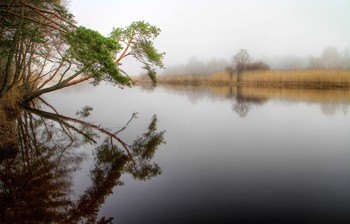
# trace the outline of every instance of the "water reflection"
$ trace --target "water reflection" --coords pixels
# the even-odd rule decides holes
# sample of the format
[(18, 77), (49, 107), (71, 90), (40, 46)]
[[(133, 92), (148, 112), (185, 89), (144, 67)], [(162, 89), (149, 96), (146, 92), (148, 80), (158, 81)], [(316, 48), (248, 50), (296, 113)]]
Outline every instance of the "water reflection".
[[(51, 105), (43, 101), (47, 109), (51, 108), (52, 112), (45, 111), (39, 108), (26, 108), (18, 118), (8, 121), (8, 132), (1, 131), (0, 136), (2, 144), (0, 150), (0, 223), (76, 223), (80, 222), (93, 223), (111, 223), (112, 218), (102, 218), (97, 221), (97, 215), (100, 207), (115, 186), (121, 185), (120, 177), (124, 173), (130, 173), (135, 178), (142, 180), (149, 179), (161, 173), (161, 168), (151, 161), (159, 146), (164, 143), (164, 131), (157, 131), (157, 116), (154, 115), (146, 131), (140, 136), (135, 138), (132, 144), (128, 144), (118, 137), (119, 133), (126, 131), (128, 124), (136, 118), (135, 113), (124, 127), (116, 132), (112, 132), (84, 121), (84, 117), (88, 116), (91, 109), (87, 107), (77, 113), (80, 118), (73, 118), (60, 115)], [(90, 143), (95, 144), (94, 159), (94, 165), (90, 172), (91, 184), (77, 200), (71, 200), (72, 176), (78, 169), (87, 155), (77, 148)], [(100, 132), (106, 136), (102, 144), (96, 145)]]
[(346, 89), (327, 90), (313, 89), (297, 89), (289, 88), (291, 89), (271, 88), (259, 88), (239, 86), (235, 87), (223, 86), (210, 86), (160, 85), (165, 89), (180, 95), (184, 95), (188, 97), (189, 101), (195, 104), (202, 99), (209, 99), (213, 101), (233, 101), (232, 110), (239, 115), (239, 117), (243, 118), (247, 116), (250, 110), (254, 108), (262, 105), (270, 100), (283, 100), (291, 102), (306, 102), (310, 104), (317, 104), (320, 106), (320, 110), (326, 115), (334, 115), (337, 111), (341, 111), (342, 113), (347, 114), (350, 103), (350, 90)]
[[(242, 87), (238, 85), (237, 90), (236, 101), (233, 105), (233, 110), (242, 118), (246, 117), (249, 111), (254, 105), (258, 105), (262, 104), (266, 101), (265, 99), (261, 99), (257, 97), (251, 96), (245, 96), (242, 92)], [(233, 93), (232, 88), (234, 87), (230, 87), (230, 92)]]

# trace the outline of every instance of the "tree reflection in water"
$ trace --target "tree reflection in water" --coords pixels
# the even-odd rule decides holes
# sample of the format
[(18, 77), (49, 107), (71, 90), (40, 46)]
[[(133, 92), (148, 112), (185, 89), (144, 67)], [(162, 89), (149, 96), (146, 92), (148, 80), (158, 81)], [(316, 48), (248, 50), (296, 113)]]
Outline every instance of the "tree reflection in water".
[[(97, 220), (97, 215), (100, 207), (114, 187), (121, 184), (119, 179), (123, 173), (131, 173), (134, 178), (145, 180), (161, 174), (161, 170), (159, 166), (151, 161), (159, 145), (164, 143), (164, 131), (157, 131), (157, 117), (154, 115), (147, 130), (141, 137), (137, 137), (130, 146), (117, 137), (120, 132), (125, 130), (130, 122), (136, 117), (135, 113), (125, 127), (118, 131), (113, 133), (95, 125), (86, 122), (81, 119), (88, 114), (89, 107), (79, 113), (80, 119), (67, 117), (60, 115), (48, 104), (44, 101), (53, 111), (52, 113), (34, 108), (27, 108), (16, 121), (13, 121), (16, 136), (17, 141), (11, 144), (11, 151), (8, 144), (5, 148), (1, 148), (0, 152), (12, 152), (12, 154), (6, 153), (0, 154), (0, 223), (111, 223), (112, 218), (104, 218)], [(70, 198), (73, 172), (77, 170), (84, 159), (84, 153), (78, 153), (76, 149), (84, 144), (92, 143), (96, 144), (97, 132), (103, 133), (106, 137), (102, 144), (95, 148), (95, 166), (90, 172), (92, 185), (86, 189), (79, 199), (75, 201)]]
[[(237, 86), (237, 92), (236, 101), (233, 105), (233, 111), (234, 111), (242, 118), (246, 117), (250, 109), (255, 105), (263, 104), (265, 101), (265, 100), (254, 97), (247, 97), (242, 94), (242, 88), (241, 86)], [(231, 93), (234, 91), (230, 90), (230, 94)]]

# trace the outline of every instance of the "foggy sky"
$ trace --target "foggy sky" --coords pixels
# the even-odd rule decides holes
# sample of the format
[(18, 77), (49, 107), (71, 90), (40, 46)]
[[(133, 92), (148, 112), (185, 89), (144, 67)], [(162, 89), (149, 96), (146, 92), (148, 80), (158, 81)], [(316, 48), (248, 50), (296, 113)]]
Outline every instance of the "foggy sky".
[[(98, 31), (105, 35), (109, 34), (113, 27), (125, 27), (134, 21), (143, 20), (159, 27), (162, 31), (155, 44), (158, 49), (167, 53), (164, 61), (166, 66), (186, 63), (188, 59), (194, 56), (202, 60), (209, 60), (213, 58), (222, 58), (229, 59), (243, 47), (255, 58), (273, 57), (277, 55), (294, 55), (299, 56), (320, 55), (325, 47), (332, 46), (342, 50), (350, 46), (350, 0), (344, 0), (245, 0), (240, 1), (236, 0), (134, 0), (117, 1), (113, 0), (72, 0), (69, 4), (69, 8), (74, 15), (78, 24)], [(135, 72), (131, 66), (131, 72)]]

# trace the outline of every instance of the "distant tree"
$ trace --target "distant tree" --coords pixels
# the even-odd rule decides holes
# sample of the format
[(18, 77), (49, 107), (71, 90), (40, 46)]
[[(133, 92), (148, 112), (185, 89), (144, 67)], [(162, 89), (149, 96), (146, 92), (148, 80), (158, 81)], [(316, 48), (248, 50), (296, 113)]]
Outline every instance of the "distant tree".
[(209, 75), (223, 70), (229, 63), (227, 60), (223, 59), (216, 59), (214, 58), (206, 62), (199, 59), (195, 57), (191, 57), (186, 64), (170, 66), (167, 66), (163, 73), (165, 75)]
[(241, 81), (241, 76), (243, 72), (246, 68), (247, 64), (251, 62), (252, 59), (248, 53), (247, 50), (243, 49), (241, 49), (237, 54), (233, 56), (233, 68), (234, 68), (237, 75), (237, 82), (240, 83)]
[(241, 82), (241, 78), (243, 71), (248, 70), (252, 71), (257, 70), (266, 70), (271, 69), (269, 65), (263, 61), (259, 60), (260, 61), (252, 61), (251, 57), (245, 49), (241, 49), (237, 54), (233, 56), (232, 64), (228, 66), (227, 66), (225, 70), (229, 73), (230, 78), (230, 82), (232, 82), (232, 78), (234, 73), (238, 74), (237, 75), (237, 82), (239, 83)]
[(309, 68), (315, 68), (313, 69), (317, 68), (320, 68), (321, 66), (321, 58), (319, 57), (310, 56), (308, 60), (309, 60)]
[(326, 69), (339, 68), (341, 63), (341, 56), (338, 51), (337, 48), (333, 47), (328, 47), (323, 50), (321, 58), (321, 61), (323, 65)]
[(229, 73), (230, 85), (232, 84), (233, 75), (235, 71), (234, 67), (230, 65), (225, 68), (226, 72), (228, 72)]
[(203, 74), (205, 67), (204, 63), (200, 61), (197, 57), (192, 57), (188, 60), (188, 64), (186, 66), (187, 74), (185, 75), (199, 75)]
[(349, 69), (350, 67), (350, 49), (348, 48), (346, 48), (343, 53), (342, 63), (342, 67), (346, 69)]
[(308, 67), (311, 68), (316, 68), (335, 69), (349, 69), (350, 67), (350, 52), (349, 48), (345, 48), (344, 51), (339, 51), (337, 48), (333, 47), (326, 47), (322, 52), (321, 56), (319, 57), (310, 56), (309, 59), (309, 63)]
[(246, 70), (254, 71), (255, 70), (269, 70), (270, 68), (270, 66), (266, 63), (265, 62), (260, 60), (261, 61), (257, 61), (249, 63), (246, 66)]

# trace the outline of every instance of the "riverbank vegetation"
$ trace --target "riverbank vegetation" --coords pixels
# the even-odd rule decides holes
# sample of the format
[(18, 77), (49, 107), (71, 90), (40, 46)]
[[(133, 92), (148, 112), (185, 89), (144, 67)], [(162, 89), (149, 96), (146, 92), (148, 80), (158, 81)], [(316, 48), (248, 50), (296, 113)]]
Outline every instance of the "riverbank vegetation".
[[(269, 64), (262, 60), (253, 59), (245, 49), (242, 49), (232, 57), (231, 62), (221, 60), (219, 61), (211, 61), (208, 65), (214, 65), (211, 74), (202, 70), (205, 69), (209, 71), (206, 65), (193, 60), (186, 66), (178, 67), (178, 69), (172, 68), (173, 74), (166, 72), (158, 79), (159, 83), (168, 84), (199, 85), (218, 85), (267, 87), (290, 88), (315, 88), (319, 89), (342, 88), (349, 88), (350, 82), (350, 61), (349, 50), (347, 49), (342, 53), (331, 47), (325, 48), (320, 57), (315, 57), (309, 56), (309, 61), (308, 66), (302, 66), (290, 67), (282, 69), (275, 68), (271, 68)], [(144, 82), (144, 78), (138, 78), (138, 82)], [(190, 73), (183, 73), (187, 71)], [(200, 73), (197, 71), (203, 71)]]
[[(227, 86), (231, 85), (238, 86), (236, 85), (248, 86), (263, 87), (286, 88), (313, 88), (320, 89), (343, 88), (350, 88), (350, 70), (338, 70), (316, 69), (304, 69), (302, 70), (273, 70), (243, 71), (240, 85), (237, 81), (237, 75), (233, 73), (232, 81), (230, 81), (230, 74), (226, 71), (217, 72), (210, 75), (175, 75), (159, 76), (157, 82), (160, 84), (189, 85), (206, 85)], [(144, 83), (148, 81), (142, 77), (134, 78), (140, 83)]]
[[(247, 71), (243, 73), (242, 78), (242, 83), (254, 85), (266, 85), (280, 87), (291, 85), (295, 85), (301, 87), (313, 84), (316, 86), (319, 84), (323, 87), (321, 84), (332, 84), (336, 83), (349, 84), (350, 82), (350, 70), (337, 70), (315, 69), (307, 69), (303, 70), (269, 70)], [(219, 72), (210, 76), (210, 80), (216, 82), (229, 83), (229, 77), (226, 72)]]

